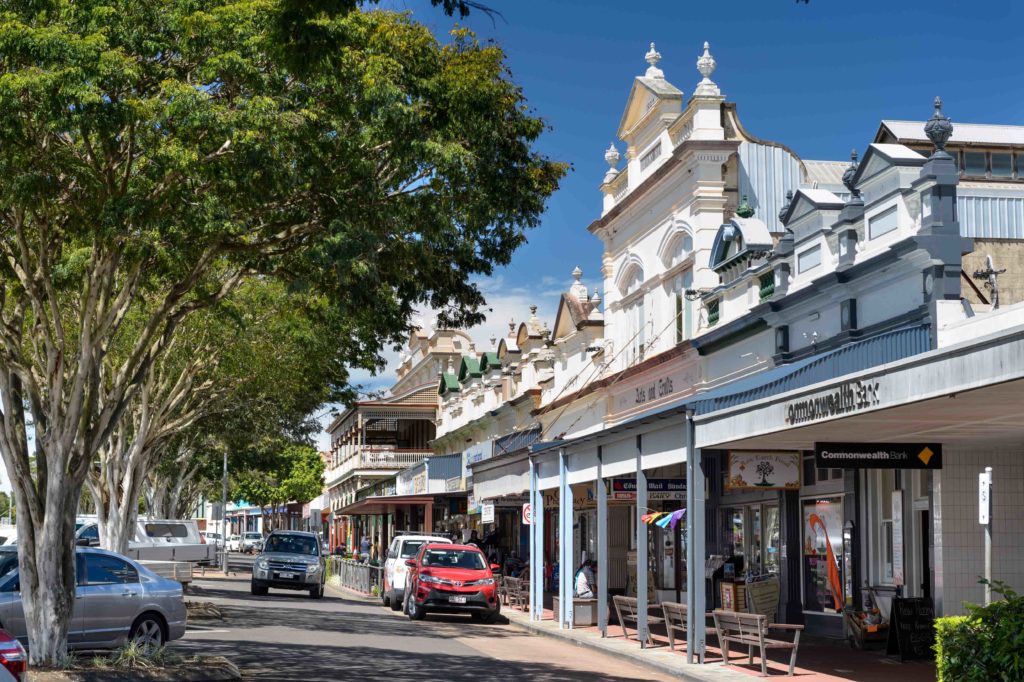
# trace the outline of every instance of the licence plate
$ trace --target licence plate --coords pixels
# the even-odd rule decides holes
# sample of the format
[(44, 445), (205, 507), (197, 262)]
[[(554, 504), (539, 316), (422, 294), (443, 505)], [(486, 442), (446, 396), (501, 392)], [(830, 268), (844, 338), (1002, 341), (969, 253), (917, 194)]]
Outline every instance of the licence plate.
[(449, 596), (449, 603), (464, 604), (467, 602), (467, 598), (464, 596)]
[(292, 579), (296, 577), (297, 576), (293, 573), (283, 572), (282, 573), (278, 573), (278, 577), (281, 579)]

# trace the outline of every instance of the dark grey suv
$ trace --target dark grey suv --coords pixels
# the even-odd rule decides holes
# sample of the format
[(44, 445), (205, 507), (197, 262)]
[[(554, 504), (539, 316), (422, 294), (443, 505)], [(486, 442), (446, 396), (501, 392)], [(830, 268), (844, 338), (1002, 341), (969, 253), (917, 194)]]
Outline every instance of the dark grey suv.
[(273, 531), (264, 541), (262, 551), (254, 562), (251, 584), (251, 592), (255, 595), (266, 595), (269, 588), (300, 590), (308, 591), (311, 598), (321, 598), (324, 592), (325, 572), (325, 560), (321, 553), (320, 543), (317, 535), (309, 532), (295, 531)]

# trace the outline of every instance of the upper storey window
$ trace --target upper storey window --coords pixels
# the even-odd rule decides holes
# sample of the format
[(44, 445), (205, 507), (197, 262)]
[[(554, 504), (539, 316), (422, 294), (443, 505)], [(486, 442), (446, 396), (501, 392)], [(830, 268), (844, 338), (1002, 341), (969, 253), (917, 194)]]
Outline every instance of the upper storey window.
[(894, 206), (870, 218), (868, 230), (870, 239), (874, 239), (897, 229), (898, 225), (897, 207)]

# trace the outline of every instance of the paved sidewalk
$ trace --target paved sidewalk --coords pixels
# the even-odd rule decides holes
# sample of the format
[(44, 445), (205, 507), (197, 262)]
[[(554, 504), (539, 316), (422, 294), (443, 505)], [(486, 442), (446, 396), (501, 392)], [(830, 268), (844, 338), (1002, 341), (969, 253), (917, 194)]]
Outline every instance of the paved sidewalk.
[[(530, 621), (527, 614), (514, 609), (503, 609), (511, 623), (534, 633), (570, 641), (580, 646), (607, 653), (690, 682), (751, 682), (752, 677), (761, 678), (759, 657), (755, 655), (753, 666), (748, 666), (746, 650), (730, 652), (731, 665), (725, 665), (721, 660), (721, 653), (715, 646), (707, 646), (707, 664), (687, 664), (684, 644), (674, 652), (669, 649), (666, 639), (655, 634), (655, 647), (641, 648), (635, 637), (634, 630), (630, 629), (631, 639), (624, 639), (617, 624), (610, 627), (608, 637), (602, 638), (596, 627), (561, 630), (553, 619), (550, 611), (545, 610), (545, 619), (539, 622)], [(877, 651), (856, 651), (841, 643), (802, 637), (794, 677), (806, 682), (870, 682), (891, 680), (901, 682), (935, 682), (934, 665), (929, 662), (898, 662)], [(769, 677), (785, 677), (788, 669), (788, 652), (769, 652)]]

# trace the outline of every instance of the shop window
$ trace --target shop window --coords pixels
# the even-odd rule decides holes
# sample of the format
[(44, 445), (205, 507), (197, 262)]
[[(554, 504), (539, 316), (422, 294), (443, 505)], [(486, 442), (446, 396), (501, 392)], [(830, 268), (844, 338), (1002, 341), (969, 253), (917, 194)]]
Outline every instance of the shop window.
[(974, 176), (986, 176), (986, 154), (983, 152), (964, 152), (964, 171), (965, 175)]
[(798, 272), (803, 273), (818, 267), (821, 263), (821, 246), (816, 246), (801, 252), (798, 256)]
[(897, 207), (894, 206), (870, 218), (868, 231), (870, 240), (893, 231), (898, 227)]
[(805, 611), (824, 613), (839, 613), (845, 601), (841, 571), (843, 564), (843, 545), (842, 536), (843, 524), (842, 503), (840, 497), (824, 497), (804, 500), (802, 514), (803, 552), (803, 606)]
[(781, 541), (779, 508), (776, 504), (761, 503), (728, 508), (724, 509), (725, 549), (729, 557), (739, 557), (743, 562), (734, 562), (737, 577), (744, 575), (778, 574), (780, 565), (780, 553)]
[(991, 174), (993, 178), (999, 177), (1006, 178), (1012, 177), (1013, 173), (1012, 164), (1012, 156), (1008, 153), (991, 153)]
[(875, 567), (875, 574), (881, 584), (893, 584), (894, 572), (894, 560), (892, 505), (892, 494), (896, 487), (896, 478), (894, 470), (878, 470), (876, 474), (876, 493), (874, 497), (874, 505), (878, 525), (877, 530), (876, 549), (877, 563)]

